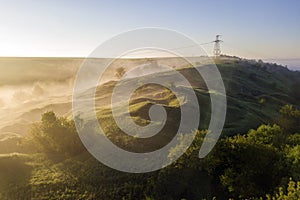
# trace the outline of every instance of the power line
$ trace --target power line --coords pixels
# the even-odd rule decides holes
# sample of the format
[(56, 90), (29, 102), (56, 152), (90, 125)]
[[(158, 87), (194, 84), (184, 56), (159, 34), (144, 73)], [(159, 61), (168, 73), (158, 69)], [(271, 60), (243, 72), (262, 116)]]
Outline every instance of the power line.
[[(189, 48), (200, 46), (201, 46), (214, 43), (216, 41), (210, 41), (212, 42), (200, 43), (199, 43), (192, 45), (179, 47), (170, 49), (168, 50), (177, 50)], [(133, 54), (141, 54), (138, 52), (129, 53), (132, 55)], [(154, 54), (157, 52), (151, 52), (146, 55), (150, 54)]]
[(187, 48), (193, 48), (191, 47), (201, 46), (213, 43), (214, 41), (210, 42), (203, 43), (192, 45), (181, 47), (170, 49), (171, 50), (175, 50)]

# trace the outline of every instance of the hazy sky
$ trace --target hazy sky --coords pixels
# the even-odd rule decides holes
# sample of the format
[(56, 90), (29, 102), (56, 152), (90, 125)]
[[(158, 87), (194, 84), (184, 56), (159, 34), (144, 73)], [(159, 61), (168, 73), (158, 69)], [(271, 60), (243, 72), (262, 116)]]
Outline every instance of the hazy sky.
[[(245, 1), (233, 0), (213, 1), (205, 0), (189, 1), (161, 0), (157, 1), (153, 0), (85, 1), (30, 1), (22, 0), (16, 1), (10, 0), (2, 1), (0, 3), (0, 56), (87, 56), (100, 43), (121, 32), (140, 27), (158, 27), (172, 29), (186, 34), (200, 43), (212, 41), (216, 34), (222, 34), (224, 42), (222, 46), (222, 51), (227, 54), (235, 55), (252, 58), (300, 58), (300, 1), (296, 0), (285, 1), (281, 0), (252, 0)], [(206, 45), (206, 49), (210, 54), (213, 45)]]

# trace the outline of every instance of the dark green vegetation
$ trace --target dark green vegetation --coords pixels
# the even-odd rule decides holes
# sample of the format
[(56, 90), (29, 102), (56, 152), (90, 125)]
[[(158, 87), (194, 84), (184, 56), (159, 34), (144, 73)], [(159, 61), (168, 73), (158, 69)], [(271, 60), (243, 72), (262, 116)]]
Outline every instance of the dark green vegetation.
[[(181, 199), (227, 199), (231, 198), (238, 199), (260, 198), (267, 199), (300, 199), (300, 137), (299, 86), (300, 74), (276, 65), (228, 58), (217, 62), (219, 68), (224, 80), (228, 97), (228, 109), (226, 122), (222, 137), (209, 155), (203, 159), (198, 159), (198, 153), (200, 149), (210, 115), (209, 102), (209, 95), (200, 76), (195, 76), (195, 71), (189, 67), (179, 70), (191, 83), (198, 97), (201, 108), (201, 122), (196, 138), (191, 146), (183, 156), (170, 166), (155, 172), (143, 174), (130, 174), (116, 171), (105, 166), (93, 158), (85, 149), (79, 141), (73, 121), (50, 112), (43, 114), (40, 122), (32, 125), (31, 134), (24, 138), (14, 137), (10, 134), (1, 135), (0, 142), (0, 199)], [(104, 129), (109, 130), (108, 137), (117, 144), (130, 150), (137, 145), (141, 145), (141, 151), (148, 151), (162, 146), (170, 139), (179, 119), (178, 103), (171, 91), (156, 85), (147, 85), (139, 89), (132, 97), (130, 108), (132, 116), (136, 123), (143, 125), (147, 124), (149, 119), (148, 110), (151, 105), (159, 103), (165, 107), (168, 112), (167, 126), (154, 141), (142, 141), (133, 139), (123, 135), (113, 121), (109, 106), (110, 92), (116, 82), (111, 81), (99, 87), (96, 104), (100, 122)], [(138, 79), (142, 87), (144, 80), (153, 76), (168, 76), (170, 72), (159, 73)], [(133, 80), (125, 80), (123, 84), (134, 84)], [(170, 157), (176, 149), (170, 151)]]

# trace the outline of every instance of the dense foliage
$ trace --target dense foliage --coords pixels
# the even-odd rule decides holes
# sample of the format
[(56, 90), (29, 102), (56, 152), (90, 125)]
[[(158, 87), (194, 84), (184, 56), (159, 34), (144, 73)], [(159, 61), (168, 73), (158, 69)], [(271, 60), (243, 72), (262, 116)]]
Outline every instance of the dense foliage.
[[(291, 103), (298, 106), (299, 92), (299, 82), (293, 81), (300, 78), (286, 69), (262, 63), (251, 64), (247, 61), (237, 60), (223, 62), (220, 71), (223, 75), (228, 97), (228, 109), (226, 121), (222, 136), (210, 154), (203, 159), (199, 159), (198, 154), (204, 138), (207, 133), (202, 126), (196, 132), (196, 138), (188, 150), (175, 162), (169, 166), (155, 172), (142, 174), (132, 174), (120, 172), (109, 168), (98, 161), (87, 152), (79, 138), (73, 121), (63, 117), (59, 117), (52, 111), (43, 114), (40, 122), (33, 125), (31, 129), (31, 135), (24, 139), (17, 138), (19, 144), (14, 146), (14, 152), (20, 152), (7, 155), (7, 151), (0, 155), (0, 199), (91, 199), (231, 199), (254, 199), (283, 200), (290, 199), (295, 200), (300, 198), (300, 112), (297, 107), (284, 104)], [(155, 103), (149, 100), (145, 101), (145, 92), (149, 96), (156, 96), (160, 104), (165, 106), (172, 115), (169, 129), (164, 129), (165, 136), (172, 132), (171, 128), (178, 122), (177, 103), (171, 100), (170, 92), (148, 87), (144, 93), (140, 91), (141, 100), (136, 98), (131, 106), (133, 118), (142, 125), (146, 123), (149, 116), (145, 116), (150, 106)], [(147, 143), (151, 146), (160, 147), (162, 142), (169, 141), (170, 137), (143, 143), (139, 141), (124, 140), (124, 135), (115, 136), (119, 129), (113, 125), (110, 114), (105, 108), (97, 113), (103, 117), (103, 127), (109, 131), (109, 138), (115, 141), (116, 145), (130, 149), (138, 144), (147, 150)], [(193, 70), (187, 68), (180, 72), (189, 77), (194, 86), (201, 108), (201, 119), (209, 123), (209, 97), (199, 78), (195, 76)], [(170, 158), (182, 147), (179, 145), (168, 153)], [(118, 79), (124, 73), (125, 69), (121, 67), (115, 75)], [(103, 97), (97, 106), (102, 107), (108, 91)], [(112, 86), (108, 83), (102, 87), (108, 88)], [(132, 84), (129, 80), (123, 84)], [(185, 142), (184, 135), (180, 141)]]
[(43, 114), (42, 117), (41, 122), (33, 125), (31, 131), (33, 141), (36, 145), (36, 147), (44, 152), (51, 153), (60, 153), (72, 155), (76, 155), (84, 150), (84, 148), (77, 134), (76, 128), (74, 122), (70, 121), (63, 117), (58, 118), (54, 112), (50, 111)]
[[(17, 154), (13, 159), (14, 165), (17, 159), (19, 167), (25, 170), (31, 170), (30, 175), (23, 177), (24, 181), (18, 182), (15, 187), (7, 187), (7, 191), (1, 193), (1, 198), (16, 199), (120, 199), (211, 199), (215, 198), (220, 199), (247, 199), (251, 198), (272, 199), (299, 199), (300, 161), (300, 134), (296, 133), (276, 125), (262, 125), (255, 130), (251, 130), (245, 135), (238, 134), (234, 136), (222, 138), (208, 156), (203, 159), (198, 159), (198, 153), (207, 131), (197, 131), (195, 140), (183, 156), (171, 165), (156, 172), (144, 174), (130, 174), (116, 171), (105, 166), (93, 158), (83, 147), (76, 133), (74, 123), (64, 118), (59, 118), (52, 112), (46, 112), (42, 117), (41, 122), (34, 125), (32, 129), (32, 140), (40, 153), (36, 153), (33, 157), (23, 157)], [(281, 123), (286, 124), (286, 118), (297, 117), (298, 110), (291, 106), (284, 106), (281, 110)], [(181, 146), (171, 149), (169, 157)], [(181, 137), (182, 143), (185, 137)], [(24, 163), (19, 161), (24, 159)], [(27, 163), (31, 163), (30, 168)]]

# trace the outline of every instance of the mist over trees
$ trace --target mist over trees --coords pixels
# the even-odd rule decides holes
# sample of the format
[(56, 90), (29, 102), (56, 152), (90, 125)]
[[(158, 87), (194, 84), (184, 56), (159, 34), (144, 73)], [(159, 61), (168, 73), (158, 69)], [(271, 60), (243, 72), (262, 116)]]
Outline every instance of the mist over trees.
[[(88, 174), (82, 172), (76, 173), (78, 163), (75, 162), (68, 167), (79, 182), (75, 183), (84, 191), (82, 195), (100, 199), (109, 197), (113, 198), (142, 199), (146, 197), (150, 199), (178, 199), (182, 198), (191, 199), (211, 199), (216, 196), (218, 200), (231, 198), (236, 199), (262, 198), (267, 199), (298, 199), (300, 195), (299, 189), (300, 171), (300, 130), (297, 124), (299, 110), (290, 105), (285, 105), (280, 110), (281, 116), (278, 121), (282, 126), (275, 124), (263, 124), (256, 129), (252, 129), (246, 134), (237, 134), (233, 136), (221, 138), (211, 153), (204, 159), (198, 159), (198, 153), (207, 131), (196, 131), (196, 138), (184, 155), (171, 165), (158, 171), (147, 174), (125, 174), (112, 170), (108, 170), (101, 163), (94, 161), (85, 166), (88, 170)], [(41, 122), (34, 124), (31, 131), (33, 143), (39, 151), (49, 155), (58, 154), (63, 154), (71, 159), (75, 156), (87, 153), (76, 132), (74, 122), (63, 117), (58, 117), (54, 112), (50, 111), (42, 115)], [(99, 175), (101, 171), (106, 173), (106, 178), (97, 179), (91, 178)], [(169, 156), (176, 152), (180, 145), (171, 150)], [(287, 129), (292, 124), (296, 126), (291, 129)], [(75, 196), (70, 195), (71, 198), (78, 196), (77, 192)], [(293, 123), (286, 124), (292, 120)], [(112, 178), (114, 182), (108, 181)]]
[[(14, 146), (10, 146), (14, 153), (10, 153), (4, 145), (0, 146), (4, 151), (0, 158), (0, 199), (154, 199), (271, 199), (299, 199), (300, 161), (300, 136), (299, 105), (297, 101), (297, 83), (298, 75), (285, 69), (261, 63), (257, 65), (241, 60), (225, 61), (220, 68), (228, 94), (228, 109), (226, 121), (222, 136), (212, 151), (203, 159), (199, 159), (198, 155), (204, 138), (207, 133), (206, 126), (200, 127), (192, 144), (180, 158), (170, 165), (157, 171), (143, 174), (132, 174), (120, 172), (110, 168), (99, 162), (85, 149), (77, 134), (74, 122), (71, 118), (62, 117), (70, 114), (67, 103), (45, 107), (45, 101), (41, 106), (34, 100), (33, 110), (29, 110), (10, 126), (8, 130), (14, 130), (14, 125), (21, 132), (26, 130), (20, 124), (29, 122), (32, 116), (36, 119), (40, 117), (40, 121), (31, 126), (30, 134), (23, 137), (18, 137), (8, 132), (0, 140), (0, 144), (17, 141)], [(179, 114), (172, 111), (179, 109), (169, 107), (170, 97), (169, 93), (147, 86), (145, 94), (140, 89), (132, 107), (134, 119), (147, 124), (148, 106), (158, 102), (167, 108), (168, 113), (171, 117), (171, 125), (176, 124)], [(101, 116), (106, 129), (109, 130), (109, 140), (126, 147), (134, 143), (130, 140), (124, 140), (123, 135), (119, 134), (119, 130), (111, 121), (111, 113), (107, 112), (107, 106), (110, 102), (108, 98), (113, 84), (106, 82), (104, 94), (98, 100), (97, 105), (97, 117)], [(204, 122), (209, 122), (209, 96), (199, 77), (195, 77), (192, 69), (187, 68), (181, 71), (193, 82), (202, 109), (201, 117)], [(48, 94), (51, 87), (43, 83), (38, 82), (31, 85), (27, 93), (18, 93), (24, 89), (18, 88), (15, 99), (22, 103), (29, 96), (44, 96)], [(115, 78), (124, 76), (124, 69), (116, 76), (116, 66), (108, 73)], [(179, 145), (169, 151), (170, 159), (182, 146)], [(163, 78), (164, 73), (158, 73), (146, 76), (142, 79), (151, 79), (154, 75)], [(151, 142), (159, 147), (164, 139), (158, 138)], [(162, 133), (171, 135), (172, 131), (166, 127)], [(27, 111), (28, 104), (20, 104), (19, 107)], [(93, 129), (93, 125), (82, 121), (83, 125)], [(137, 143), (143, 147), (148, 144), (138, 141)], [(53, 86), (52, 90), (58, 95), (57, 88)], [(179, 142), (184, 143), (186, 138), (181, 137)], [(75, 116), (75, 120), (81, 121), (80, 116)], [(8, 100), (1, 96), (5, 105)], [(128, 78), (125, 84), (132, 84)], [(158, 101), (150, 98), (157, 97)], [(5, 119), (6, 112), (1, 119)]]
[(55, 113), (50, 111), (43, 114), (40, 123), (37, 123), (32, 126), (31, 133), (33, 142), (37, 145), (37, 148), (44, 152), (68, 154), (71, 155), (75, 155), (80, 153), (85, 150), (81, 141), (77, 134), (76, 128), (74, 122), (67, 119), (63, 117), (57, 117)]

